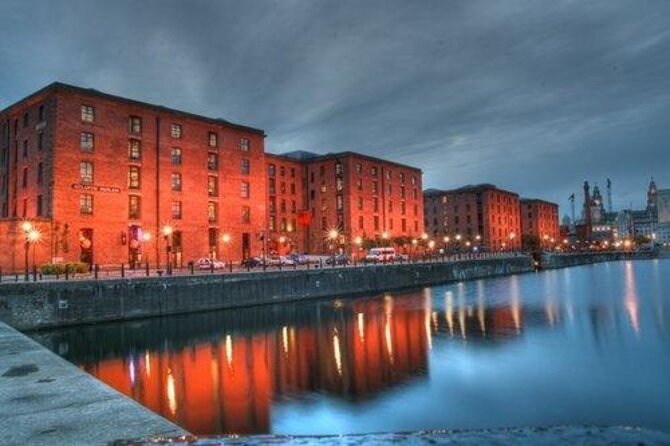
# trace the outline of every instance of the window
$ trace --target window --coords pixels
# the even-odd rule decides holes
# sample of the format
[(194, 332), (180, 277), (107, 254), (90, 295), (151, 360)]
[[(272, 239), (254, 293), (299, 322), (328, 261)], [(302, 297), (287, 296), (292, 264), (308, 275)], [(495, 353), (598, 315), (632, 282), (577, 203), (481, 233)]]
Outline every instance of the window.
[(378, 212), (379, 210), (378, 202), (378, 198), (374, 197), (376, 198), (373, 198), (373, 210), (374, 212)]
[(338, 211), (344, 210), (343, 209), (343, 196), (342, 194), (338, 194), (336, 197), (336, 207)]
[(376, 176), (377, 174), (377, 168), (378, 167), (374, 166), (372, 167), (371, 168), (371, 175)]
[(242, 206), (241, 211), (241, 219), (242, 223), (250, 223), (250, 207), (248, 206)]
[(379, 216), (376, 216), (376, 214), (373, 218), (374, 226), (374, 230), (379, 230)]
[(182, 150), (179, 148), (172, 148), (171, 151), (171, 161), (172, 165), (181, 165), (182, 163)]
[(36, 207), (37, 205), (36, 214), (38, 216), (43, 216), (43, 199), (42, 195), (37, 195), (36, 200)]
[(363, 216), (359, 216), (359, 229), (364, 229), (364, 218)]
[(293, 195), (297, 194), (296, 193), (296, 188), (294, 183), (291, 183), (290, 186), (290, 193)]
[(242, 183), (241, 181), (241, 187), (240, 191), (242, 199), (243, 198), (249, 198), (250, 196), (250, 184), (247, 182), (243, 181)]
[(182, 189), (182, 177), (180, 173), (172, 173), (171, 178), (171, 189), (174, 191), (181, 191)]
[(173, 201), (171, 207), (171, 213), (172, 219), (181, 219), (182, 217), (182, 202), (180, 201)]
[(338, 191), (342, 191), (343, 189), (343, 179), (340, 177), (339, 176), (336, 180), (336, 190)]
[(43, 180), (43, 162), (39, 162), (37, 168), (37, 184), (42, 184)]
[(28, 157), (28, 141), (27, 139), (23, 141), (22, 152), (23, 159)]
[(208, 137), (208, 143), (210, 147), (217, 147), (218, 145), (218, 134), (215, 132), (209, 132)]
[(271, 194), (275, 194), (276, 192), (276, 182), (274, 178), (270, 178), (269, 181), (268, 186), (269, 184), (269, 193)]
[(357, 174), (361, 174), (363, 169), (361, 163), (356, 163), (355, 168), (355, 170)]
[(134, 139), (130, 139), (128, 143), (128, 155), (129, 159), (134, 160), (140, 160), (141, 158), (141, 141), (139, 140)]
[(249, 151), (250, 145), (249, 139), (243, 138), (241, 140), (240, 138), (239, 144), (240, 150), (245, 151)]
[(284, 166), (280, 166), (280, 176), (284, 177), (285, 175), (285, 168)]
[(208, 169), (213, 171), (218, 170), (218, 155), (219, 154), (210, 152), (209, 154), (208, 152)]
[(341, 162), (336, 162), (335, 165), (335, 174), (338, 175), (342, 175), (343, 173), (343, 167)]
[(41, 151), (43, 150), (44, 146), (44, 136), (42, 132), (38, 133), (38, 150)]
[(177, 139), (182, 138), (182, 125), (173, 123), (171, 126), (171, 137)]
[(137, 134), (141, 133), (142, 129), (142, 120), (140, 117), (134, 116), (130, 116), (129, 119), (129, 132), (132, 133)]
[(93, 123), (95, 119), (95, 109), (93, 106), (87, 105), (82, 105), (81, 108), (81, 120), (84, 122), (88, 122)]
[(399, 183), (404, 184), (405, 180), (405, 174), (402, 172), (401, 171), (399, 175), (400, 181), (401, 182)]
[(363, 210), (363, 199), (362, 197), (358, 197), (357, 200), (357, 209), (359, 210)]
[(81, 161), (80, 164), (80, 180), (82, 184), (93, 184), (93, 163), (89, 161)]
[(134, 195), (129, 195), (129, 206), (128, 219), (140, 219), (140, 196)]
[(84, 194), (80, 195), (80, 213), (86, 215), (94, 214), (93, 213), (93, 196), (90, 194)]
[(248, 175), (250, 172), (250, 164), (249, 159), (241, 159), (240, 162), (240, 170), (241, 174), (246, 175)]
[(322, 217), (321, 227), (324, 231), (328, 229), (328, 224), (327, 219), (326, 217)]
[(210, 202), (212, 201), (208, 202), (208, 221), (211, 223), (216, 222), (218, 218), (218, 207), (216, 202)]
[(28, 175), (28, 168), (24, 168), (22, 174), (22, 187), (25, 188), (27, 187), (28, 179), (27, 181)]
[(218, 196), (218, 178), (214, 176), (208, 176), (208, 194), (211, 198), (212, 197)]
[(93, 152), (94, 148), (94, 134), (90, 132), (82, 132), (80, 135), (80, 150), (83, 152)]
[(270, 177), (274, 177), (276, 174), (276, 168), (274, 164), (269, 164), (268, 167), (268, 176)]
[(356, 180), (356, 184), (357, 190), (362, 190), (363, 188), (363, 183), (361, 178), (359, 178)]
[(268, 224), (268, 229), (271, 231), (275, 231), (276, 227), (276, 217), (273, 215), (269, 217)]
[(29, 114), (27, 111), (23, 116), (23, 126), (24, 128), (28, 127), (29, 123)]
[(377, 181), (373, 181), (372, 184), (372, 192), (373, 194), (377, 194), (378, 190), (378, 183)]
[(129, 166), (128, 177), (128, 188), (133, 189), (140, 189), (140, 179), (141, 181), (140, 168), (137, 166)]
[(327, 191), (327, 186), (325, 180), (321, 182), (321, 187), (320, 189), (322, 193), (326, 193)]
[(45, 107), (44, 105), (40, 105), (38, 111), (38, 118), (39, 122), (43, 122), (45, 117)]
[(280, 209), (281, 213), (285, 213), (286, 211), (286, 200), (284, 199), (282, 199), (280, 205)]
[(22, 202), (22, 217), (24, 217), (24, 219), (27, 215), (27, 202), (28, 202), (27, 198), (24, 198)]

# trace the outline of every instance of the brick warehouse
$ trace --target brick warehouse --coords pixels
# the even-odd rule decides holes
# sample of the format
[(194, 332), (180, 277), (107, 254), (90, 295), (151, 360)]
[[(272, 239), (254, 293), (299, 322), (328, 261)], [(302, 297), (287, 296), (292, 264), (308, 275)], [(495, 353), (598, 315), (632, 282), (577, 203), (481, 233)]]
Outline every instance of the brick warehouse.
[[(349, 252), (357, 250), (356, 240), (380, 241), (384, 237), (402, 247), (410, 248), (406, 240), (423, 234), (423, 210), (422, 173), (420, 169), (352, 152), (344, 152), (319, 155), (303, 151), (297, 151), (281, 155), (268, 155), (268, 183), (269, 223), (271, 246), (279, 252), (292, 248), (299, 252), (328, 253), (338, 250)], [(337, 240), (331, 240), (328, 235), (333, 229), (337, 231)], [(293, 179), (294, 172), (300, 172), (299, 178)]]
[(560, 241), (558, 205), (554, 203), (539, 199), (520, 199), (521, 213), (521, 219), (522, 235), (536, 237), (541, 247), (550, 247)]
[(519, 194), (500, 189), (490, 184), (481, 184), (452, 190), (443, 190), (429, 189), (424, 192), (424, 206), (426, 231), (440, 244), (444, 242), (451, 248), (477, 247), (482, 250), (495, 251), (521, 248), (521, 223), (519, 201)]
[[(165, 263), (168, 251), (175, 264), (211, 254), (221, 258), (239, 258), (260, 251), (262, 243), (257, 235), (263, 231), (266, 221), (264, 131), (123, 98), (88, 89), (54, 83), (0, 112), (0, 200), (1, 210), (0, 237), (8, 242), (0, 255), (0, 265), (6, 270), (22, 269), (26, 236), (20, 226), (26, 218), (37, 227), (42, 237), (28, 249), (38, 265), (50, 259), (115, 264), (143, 261)], [(161, 235), (167, 226), (173, 230), (169, 236)], [(223, 241), (222, 234), (229, 234), (230, 238)]]
[[(384, 233), (394, 236), (416, 236), (423, 232), (421, 170), (350, 152), (322, 156), (297, 152), (281, 155), (265, 154), (262, 130), (56, 82), (0, 111), (0, 239), (7, 241), (0, 255), (0, 266), (5, 272), (23, 269), (27, 252), (30, 264), (70, 261), (105, 264), (144, 262), (165, 266), (167, 257), (178, 267), (195, 258), (208, 256), (236, 260), (267, 251), (331, 253), (332, 242), (325, 239), (325, 228), (339, 228), (338, 247), (349, 250), (355, 237), (378, 238)], [(39, 231), (39, 240), (29, 244), (22, 226), (27, 221)]]

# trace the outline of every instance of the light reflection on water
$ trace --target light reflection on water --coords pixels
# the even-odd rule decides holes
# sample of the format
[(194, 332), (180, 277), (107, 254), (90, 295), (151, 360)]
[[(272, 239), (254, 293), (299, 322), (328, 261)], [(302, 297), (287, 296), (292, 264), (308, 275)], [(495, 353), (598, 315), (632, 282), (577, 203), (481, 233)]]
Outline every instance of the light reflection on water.
[(439, 286), (411, 292), (392, 293), (366, 298), (338, 299), (171, 317), (39, 333), (35, 338), (106, 383), (196, 434), (265, 433), (315, 434), (564, 424), (637, 425), (670, 431), (670, 338), (666, 331), (670, 293), (670, 261), (621, 262)]

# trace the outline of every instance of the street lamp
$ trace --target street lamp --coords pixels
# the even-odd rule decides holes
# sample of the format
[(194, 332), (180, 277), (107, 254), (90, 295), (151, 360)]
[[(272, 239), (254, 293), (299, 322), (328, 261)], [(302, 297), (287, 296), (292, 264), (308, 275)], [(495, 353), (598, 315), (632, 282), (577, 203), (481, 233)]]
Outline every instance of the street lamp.
[(25, 270), (24, 278), (26, 282), (29, 280), (29, 268), (28, 264), (29, 250), (31, 242), (32, 234), (34, 230), (33, 225), (29, 221), (25, 221), (21, 224), (21, 228), (24, 232), (25, 241), (24, 242), (24, 266)]
[[(225, 233), (221, 236), (221, 239), (224, 244), (224, 245), (228, 246), (231, 241), (231, 237), (229, 234)], [(232, 266), (231, 267), (231, 272), (232, 270)], [(224, 258), (225, 260), (225, 255)], [(232, 260), (230, 261), (232, 262)], [(232, 265), (232, 263), (230, 264)]]
[(171, 248), (171, 240), (173, 232), (173, 228), (169, 225), (165, 225), (162, 229), (162, 232), (164, 239), (166, 247), (167, 270), (167, 274), (172, 275)]
[(142, 245), (142, 253), (144, 254), (145, 250), (146, 252), (146, 258), (144, 259), (146, 263), (148, 268), (149, 255), (149, 251), (148, 248), (145, 248), (144, 245), (149, 243), (151, 239), (151, 233), (142, 231), (141, 237)]

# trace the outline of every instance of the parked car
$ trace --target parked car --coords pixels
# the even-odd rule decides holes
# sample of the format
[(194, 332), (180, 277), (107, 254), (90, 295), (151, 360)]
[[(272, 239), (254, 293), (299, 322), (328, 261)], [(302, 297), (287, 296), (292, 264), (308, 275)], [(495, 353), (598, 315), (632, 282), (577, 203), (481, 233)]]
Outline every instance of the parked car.
[(280, 264), (283, 266), (292, 266), (296, 265), (296, 262), (289, 256), (280, 256)]
[(299, 265), (304, 265), (309, 263), (309, 260), (307, 256), (299, 254), (293, 253), (286, 257), (290, 259), (296, 264)]
[(409, 257), (407, 254), (397, 253), (396, 252), (395, 259), (393, 259), (397, 262), (407, 262), (409, 261)]
[(195, 267), (200, 270), (208, 270), (213, 268), (216, 269), (222, 269), (226, 268), (226, 263), (222, 261), (217, 260), (208, 258), (200, 258), (194, 262)]
[(258, 257), (250, 257), (243, 259), (241, 263), (242, 267), (247, 268), (253, 268), (262, 266), (264, 262), (262, 258)]
[(327, 258), (325, 263), (328, 265), (348, 265), (350, 262), (350, 257), (345, 254), (338, 254), (334, 256), (332, 256)]
[(382, 247), (380, 248), (371, 248), (365, 258), (365, 262), (369, 263), (373, 263), (390, 262), (396, 260), (396, 252), (394, 248), (388, 247)]

